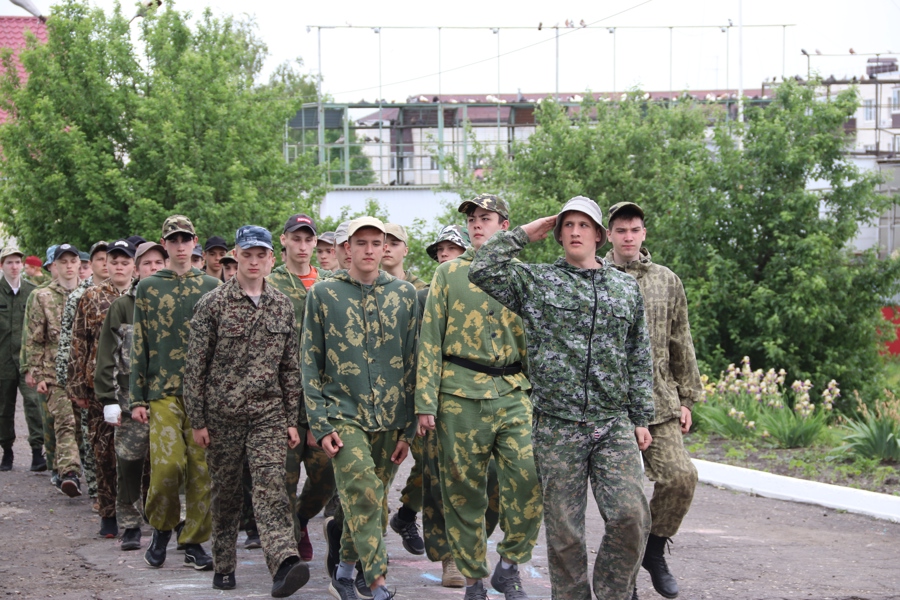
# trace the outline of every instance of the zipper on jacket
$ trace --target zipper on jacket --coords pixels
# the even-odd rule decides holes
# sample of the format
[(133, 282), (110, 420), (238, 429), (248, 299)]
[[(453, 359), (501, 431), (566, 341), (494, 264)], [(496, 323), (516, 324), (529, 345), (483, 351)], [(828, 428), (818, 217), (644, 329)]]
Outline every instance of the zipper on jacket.
[(592, 348), (592, 340), (595, 327), (597, 304), (595, 277), (597, 270), (592, 270), (591, 277), (593, 300), (593, 306), (590, 333), (589, 335), (587, 357), (585, 366), (584, 387), (584, 403), (581, 422), (579, 423), (583, 426), (586, 425), (586, 413), (589, 401), (588, 386)]

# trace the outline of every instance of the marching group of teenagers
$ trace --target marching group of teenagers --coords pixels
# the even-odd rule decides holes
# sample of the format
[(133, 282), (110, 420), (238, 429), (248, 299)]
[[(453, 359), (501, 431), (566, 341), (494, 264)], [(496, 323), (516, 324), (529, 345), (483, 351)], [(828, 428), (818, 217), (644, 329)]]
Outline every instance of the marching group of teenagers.
[[(52, 484), (68, 498), (82, 496), (82, 477), (101, 522), (100, 537), (119, 538), (123, 552), (142, 549), (149, 568), (163, 567), (171, 541), (183, 553), (185, 566), (211, 572), (214, 589), (236, 589), (238, 531), (245, 530), (244, 548), (262, 548), (275, 597), (289, 597), (308, 583), (313, 553), (307, 525), (323, 510), (330, 595), (339, 600), (413, 597), (388, 581), (387, 528), (400, 535), (405, 550), (442, 564), (442, 586), (462, 588), (465, 600), (529, 598), (520, 573), (531, 558), (543, 522), (553, 600), (630, 600), (638, 597), (637, 574), (643, 564), (658, 595), (674, 599), (680, 591), (664, 556), (690, 507), (698, 477), (683, 444), (701, 388), (682, 283), (672, 271), (650, 260), (644, 210), (629, 201), (610, 206), (606, 216), (591, 198), (575, 196), (556, 214), (512, 228), (508, 203), (496, 195), (482, 194), (459, 204), (466, 226), (446, 225), (426, 251), (438, 264), (430, 285), (403, 267), (409, 239), (404, 227), (367, 216), (341, 223), (334, 232), (319, 232), (313, 217), (292, 215), (277, 238), (261, 226), (238, 228), (233, 248), (215, 235), (200, 248), (192, 221), (181, 214), (165, 219), (158, 243), (136, 236), (95, 244), (87, 253), (66, 242), (49, 248), (44, 261), (7, 246), (0, 254), (0, 352), (6, 353), (0, 369), (0, 471), (12, 470), (16, 392), (22, 393), (34, 471), (50, 470)], [(606, 525), (589, 578), (585, 517), (589, 488)], [(516, 258), (524, 248), (552, 236), (564, 255), (551, 264), (528, 264)], [(397, 508), (390, 510), (387, 496), (400, 464), (414, 460)], [(498, 525), (502, 532), (494, 557), (488, 556), (488, 539)], [(656, 485), (648, 503), (644, 474)], [(153, 536), (141, 544), (145, 522)]]

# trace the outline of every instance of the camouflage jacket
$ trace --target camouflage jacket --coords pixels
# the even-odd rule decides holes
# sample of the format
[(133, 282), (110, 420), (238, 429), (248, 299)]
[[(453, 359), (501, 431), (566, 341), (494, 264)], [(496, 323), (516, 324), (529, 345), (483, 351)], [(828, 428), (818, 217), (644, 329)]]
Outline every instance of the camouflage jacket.
[(193, 429), (201, 429), (207, 426), (211, 415), (219, 422), (240, 418), (254, 419), (279, 413), (285, 421), (285, 427), (297, 425), (301, 393), (298, 342), (293, 306), (287, 297), (270, 285), (265, 285), (257, 307), (233, 277), (219, 288), (207, 294), (198, 302), (191, 322), (190, 343), (184, 371), (184, 402)]
[(97, 344), (96, 363), (94, 374), (94, 392), (99, 401), (105, 405), (118, 403), (126, 415), (130, 415), (130, 405), (128, 391), (131, 368), (130, 363), (130, 354), (133, 342), (134, 299), (137, 282), (134, 282), (127, 292), (112, 302), (103, 322)]
[(410, 283), (414, 286), (417, 291), (422, 290), (428, 287), (428, 283), (424, 280), (420, 278), (409, 270), (404, 271), (404, 280)]
[(94, 378), (99, 336), (107, 312), (112, 302), (122, 295), (108, 278), (101, 283), (85, 290), (77, 307), (71, 334), (71, 344), (67, 370), (66, 389), (69, 398), (85, 399), (94, 394)]
[(654, 368), (654, 380), (653, 393), (656, 415), (651, 424), (658, 424), (680, 416), (680, 406), (690, 409), (703, 392), (690, 329), (685, 291), (679, 277), (666, 267), (653, 263), (648, 251), (642, 248), (640, 258), (623, 266), (614, 265), (611, 250), (605, 258), (612, 266), (635, 277), (643, 295)]
[(402, 438), (411, 442), (415, 434), (414, 409), (416, 339), (417, 335), (416, 292), (412, 284), (397, 279), (381, 271), (373, 286), (365, 286), (350, 277), (347, 271), (339, 270), (332, 278), (315, 284), (308, 292), (302, 343), (302, 377), (310, 428), (317, 441), (334, 430), (328, 419), (356, 421), (366, 432), (404, 430)]
[(23, 327), (28, 299), (37, 286), (21, 277), (18, 293), (14, 294), (10, 285), (4, 276), (0, 275), (0, 379), (16, 379), (19, 375), (21, 346), (23, 335)]
[(35, 290), (29, 299), (30, 305), (27, 309), (23, 331), (21, 371), (25, 375), (29, 370), (36, 382), (45, 381), (49, 384), (56, 384), (55, 366), (60, 336), (62, 315), (67, 299), (71, 292), (61, 285), (59, 281), (55, 280), (45, 288)]
[(79, 284), (68, 296), (62, 316), (58, 350), (55, 363), (56, 381), (58, 385), (65, 387), (67, 383), (69, 358), (71, 350), (71, 335), (78, 303), (87, 289), (93, 286), (93, 277), (90, 276)]
[(133, 343), (131, 354), (130, 395), (130, 408), (149, 405), (151, 401), (170, 396), (179, 396), (183, 394), (182, 379), (184, 371), (185, 359), (190, 337), (190, 321), (193, 315), (195, 305), (203, 295), (221, 285), (220, 281), (204, 274), (199, 269), (193, 268), (182, 276), (169, 269), (163, 269), (139, 282), (136, 289), (135, 300)]
[(527, 332), (529, 357), (534, 388), (532, 395), (534, 410), (567, 420), (590, 423), (627, 415), (636, 427), (647, 427), (654, 417), (652, 394), (652, 364), (642, 296), (635, 280), (598, 259), (602, 266), (597, 269), (582, 269), (571, 265), (561, 258), (553, 264), (523, 264), (512, 260), (529, 241), (525, 232), (519, 226), (512, 231), (496, 233), (479, 251), (468, 275), (472, 282), (522, 316)]
[(457, 356), (489, 367), (505, 367), (521, 361), (525, 368), (527, 357), (525, 330), (521, 318), (469, 281), (468, 274), (475, 252), (471, 246), (462, 255), (438, 266), (427, 295), (421, 329), (418, 356), (416, 395), (416, 414), (437, 415), (439, 393), (474, 399), (490, 399), (504, 396), (516, 389), (528, 391), (531, 385), (524, 371), (515, 375), (495, 376), (475, 372), (444, 360), (444, 355)]

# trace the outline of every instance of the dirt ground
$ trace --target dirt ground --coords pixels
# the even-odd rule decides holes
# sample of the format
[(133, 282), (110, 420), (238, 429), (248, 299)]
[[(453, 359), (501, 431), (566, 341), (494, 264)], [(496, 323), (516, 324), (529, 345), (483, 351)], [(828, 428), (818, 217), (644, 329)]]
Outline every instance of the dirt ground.
[[(900, 599), (900, 568), (896, 565), (900, 525), (816, 507), (750, 496), (702, 485), (697, 488), (694, 505), (672, 547), (669, 565), (680, 581), (683, 599), (767, 600), (772, 599), (855, 600)], [(268, 597), (271, 583), (260, 550), (239, 550), (238, 588), (230, 593), (211, 589), (211, 572), (200, 573), (181, 565), (183, 555), (170, 544), (167, 564), (160, 570), (149, 569), (142, 560), (142, 552), (120, 552), (117, 541), (97, 538), (99, 520), (86, 497), (69, 500), (49, 485), (49, 475), (27, 472), (30, 456), (25, 440), (18, 440), (15, 449), (18, 457), (13, 472), (0, 473), (0, 597), (89, 599), (224, 598)], [(422, 599), (462, 598), (463, 592), (440, 587), (440, 565), (404, 552), (397, 536), (389, 531), (386, 538), (390, 555), (389, 587), (397, 589), (397, 598)], [(328, 598), (321, 516), (309, 523), (316, 556), (311, 564), (311, 581), (293, 597), (321, 600)], [(542, 534), (531, 563), (523, 568), (525, 587), (532, 599), (550, 599), (545, 542)], [(587, 516), (590, 556), (594, 556), (603, 531), (602, 519), (592, 505)], [(661, 598), (652, 590), (648, 575), (642, 571), (638, 581), (641, 599)], [(396, 508), (400, 488), (410, 467), (405, 463), (391, 493), (391, 508)], [(147, 546), (150, 530), (145, 527), (143, 549)], [(26, 431), (20, 413), (18, 431)], [(501, 537), (499, 531), (491, 541), (492, 548)], [(503, 596), (491, 592), (492, 600)]]

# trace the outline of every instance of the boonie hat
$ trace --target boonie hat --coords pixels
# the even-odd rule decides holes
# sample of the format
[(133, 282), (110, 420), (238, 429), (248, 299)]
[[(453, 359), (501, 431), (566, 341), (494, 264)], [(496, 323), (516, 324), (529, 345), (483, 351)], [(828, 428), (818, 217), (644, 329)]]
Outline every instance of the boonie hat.
[(30, 255), (24, 259), (24, 263), (31, 266), (41, 267), (42, 263), (39, 257), (34, 255)]
[(325, 232), (319, 236), (317, 240), (317, 244), (320, 243), (324, 243), (333, 245), (335, 242), (335, 232)]
[(308, 228), (315, 236), (317, 233), (315, 223), (312, 218), (304, 214), (297, 214), (290, 217), (286, 222), (282, 233), (289, 233), (297, 230), (301, 228)]
[(165, 249), (161, 244), (152, 242), (144, 242), (137, 246), (135, 254), (135, 259), (138, 259), (151, 250), (157, 250), (162, 253), (163, 258), (168, 259), (169, 255)]
[(203, 248), (204, 251), (208, 251), (214, 248), (221, 248), (227, 251), (229, 249), (225, 239), (219, 236), (210, 236), (207, 240)]
[(600, 229), (601, 235), (601, 239), (596, 248), (602, 247), (607, 241), (607, 233), (602, 221), (602, 212), (597, 203), (589, 198), (582, 196), (576, 196), (569, 200), (558, 214), (554, 230), (554, 236), (557, 242), (561, 244), (561, 230), (563, 222), (563, 216), (565, 212), (575, 211), (583, 213), (590, 217)]
[(104, 251), (104, 252), (108, 251), (108, 245), (106, 241), (101, 240), (92, 245), (88, 254), (88, 260), (92, 259), (94, 254), (99, 251)]
[(107, 250), (108, 254), (117, 253), (121, 253), (126, 255), (130, 258), (134, 258), (136, 253), (136, 247), (127, 239), (120, 239), (108, 245)]
[(53, 263), (57, 260), (63, 255), (67, 253), (73, 254), (76, 256), (80, 256), (80, 251), (74, 246), (68, 243), (64, 243), (56, 247), (53, 257)]
[(406, 244), (408, 244), (408, 235), (404, 227), (398, 224), (392, 223), (385, 223), (384, 226), (386, 234), (391, 235)]
[(465, 249), (470, 243), (467, 231), (458, 225), (448, 225), (441, 229), (436, 240), (426, 248), (426, 252), (433, 260), (437, 261), (437, 248), (440, 243), (444, 241), (448, 241)]
[(263, 227), (252, 225), (248, 225), (242, 227), (237, 230), (235, 238), (235, 245), (243, 249), (247, 249), (255, 247), (263, 247), (274, 251), (271, 233)]
[(189, 218), (183, 215), (174, 215), (167, 218), (164, 222), (162, 229), (162, 238), (165, 239), (176, 233), (185, 233), (195, 237), (195, 230), (193, 225)]
[(349, 238), (348, 230), (350, 221), (346, 221), (339, 224), (336, 230), (335, 235), (335, 244), (338, 245), (345, 243)]
[(377, 229), (383, 233), (385, 233), (385, 225), (381, 220), (370, 216), (364, 216), (350, 221), (348, 228), (348, 238), (361, 229), (367, 227), (371, 227)]
[(508, 220), (510, 211), (507, 202), (494, 194), (481, 194), (472, 199), (462, 202), (458, 208), (458, 212), (468, 214), (469, 210), (474, 207), (479, 207), (500, 214), (504, 220)]
[(25, 256), (19, 249), (13, 246), (7, 246), (0, 251), (0, 263), (6, 258), (10, 256), (17, 255), (21, 258), (24, 258)]
[(48, 247), (46, 251), (46, 259), (42, 266), (45, 268), (49, 266), (54, 260), (56, 250), (58, 247), (58, 245), (53, 245)]
[(633, 212), (638, 214), (642, 220), (645, 216), (643, 209), (635, 203), (627, 201), (623, 201), (615, 204), (609, 208), (607, 220), (607, 227), (616, 213), (628, 207)]

